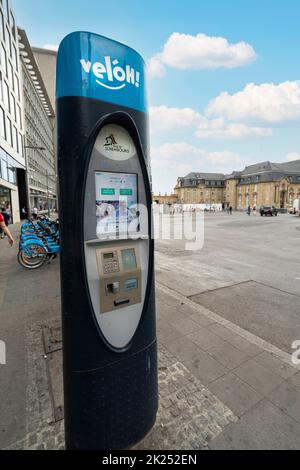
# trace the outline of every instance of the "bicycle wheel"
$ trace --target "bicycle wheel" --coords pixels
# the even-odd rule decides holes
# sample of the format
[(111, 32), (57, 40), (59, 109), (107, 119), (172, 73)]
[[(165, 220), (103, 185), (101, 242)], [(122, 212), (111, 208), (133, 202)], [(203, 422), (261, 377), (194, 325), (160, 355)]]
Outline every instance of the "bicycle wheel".
[(24, 248), (19, 251), (18, 256), (18, 261), (21, 266), (28, 269), (36, 269), (42, 266), (45, 261), (47, 257), (47, 252), (46, 248), (39, 245), (33, 243)]

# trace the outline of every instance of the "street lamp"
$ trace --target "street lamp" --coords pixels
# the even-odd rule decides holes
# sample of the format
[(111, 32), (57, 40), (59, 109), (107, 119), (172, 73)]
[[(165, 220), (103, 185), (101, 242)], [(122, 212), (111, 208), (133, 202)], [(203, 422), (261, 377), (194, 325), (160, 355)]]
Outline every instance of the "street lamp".
[(49, 219), (51, 214), (50, 212), (49, 197), (49, 177), (53, 177), (57, 178), (57, 174), (50, 174), (49, 175), (48, 170), (46, 170), (46, 177), (47, 193), (47, 198), (48, 214)]
[(28, 172), (28, 167), (29, 169), (27, 158), (26, 149), (32, 149), (37, 150), (44, 151), (47, 149), (41, 146), (24, 145), (25, 136), (22, 140), (23, 146), (23, 154), (24, 154), (26, 170), (27, 170), (25, 175), (26, 175), (27, 195), (27, 207), (28, 219), (30, 215), (30, 186)]

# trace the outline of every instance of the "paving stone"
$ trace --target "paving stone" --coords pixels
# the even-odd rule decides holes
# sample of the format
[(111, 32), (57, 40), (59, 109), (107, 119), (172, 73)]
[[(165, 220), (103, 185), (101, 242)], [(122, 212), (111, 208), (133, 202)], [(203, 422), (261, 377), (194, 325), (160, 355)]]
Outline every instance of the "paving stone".
[(203, 314), (199, 312), (195, 312), (194, 310), (194, 312), (190, 317), (192, 320), (204, 327), (211, 325), (215, 323), (215, 320), (214, 320)]
[(217, 335), (212, 332), (206, 328), (202, 328), (194, 332), (189, 335), (187, 335), (187, 339), (190, 340), (198, 346), (203, 350), (206, 351), (214, 347), (219, 345), (222, 341), (222, 339)]
[(209, 448), (213, 450), (259, 450), (266, 449), (260, 437), (247, 426), (245, 425), (243, 421), (233, 424), (229, 424), (224, 431), (220, 434), (209, 444)]
[(233, 369), (247, 360), (249, 356), (240, 350), (237, 349), (228, 343), (224, 342), (220, 342), (220, 343), (209, 350), (209, 354), (211, 355), (223, 365), (230, 369)]
[(250, 360), (242, 364), (233, 371), (239, 378), (247, 383), (259, 393), (266, 395), (279, 386), (283, 381), (282, 377), (251, 359)]
[(237, 334), (237, 335), (229, 337), (226, 341), (238, 349), (239, 349), (244, 352), (250, 357), (254, 357), (263, 352), (263, 349), (262, 349), (241, 336)]
[(294, 386), (300, 390), (300, 372), (299, 372), (293, 376), (292, 377), (288, 379), (288, 383), (290, 383), (294, 385)]
[(191, 333), (200, 329), (202, 327), (201, 326), (192, 320), (188, 318), (184, 318), (178, 321), (174, 321), (173, 325), (175, 329), (179, 331), (182, 335), (187, 335)]
[(178, 312), (186, 318), (187, 317), (192, 318), (190, 319), (195, 320), (191, 317), (195, 314), (195, 309), (184, 303), (178, 303), (175, 308)]
[(216, 360), (207, 353), (198, 349), (197, 354), (193, 356), (192, 360), (191, 360), (185, 364), (189, 367), (192, 372), (199, 378), (202, 383), (206, 385), (227, 373), (229, 369), (222, 365)]
[(264, 399), (256, 405), (244, 415), (243, 420), (244, 424), (250, 428), (260, 439), (262, 443), (262, 448), (273, 449), (300, 449), (300, 425), (293, 419), (288, 416), (282, 411), (268, 400)]
[(258, 393), (252, 388), (232, 373), (229, 373), (224, 376), (218, 379), (209, 385), (209, 389), (224, 403), (237, 415), (240, 416), (243, 414), (256, 403), (264, 397)]
[(218, 323), (216, 323), (209, 326), (207, 328), (215, 334), (219, 336), (224, 340), (226, 340), (236, 335), (237, 334), (225, 326)]
[(296, 374), (297, 373), (297, 369), (283, 362), (279, 359), (273, 355), (265, 351), (259, 355), (254, 358), (255, 361), (260, 363), (262, 365), (281, 376), (281, 377), (286, 379)]
[(300, 423), (300, 390), (292, 384), (285, 381), (278, 388), (268, 395), (269, 400), (276, 405), (288, 415)]

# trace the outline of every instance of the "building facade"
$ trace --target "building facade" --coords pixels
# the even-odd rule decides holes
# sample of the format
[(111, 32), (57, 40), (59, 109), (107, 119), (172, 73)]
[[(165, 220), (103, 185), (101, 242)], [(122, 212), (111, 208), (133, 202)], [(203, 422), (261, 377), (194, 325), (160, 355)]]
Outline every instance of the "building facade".
[(153, 195), (152, 200), (157, 204), (166, 204), (170, 205), (174, 204), (178, 202), (178, 196), (175, 194), (166, 195), (168, 194), (163, 195), (159, 194), (157, 195)]
[(210, 205), (222, 203), (224, 199), (225, 175), (218, 173), (190, 173), (184, 177), (179, 177), (174, 191), (178, 199), (178, 203), (183, 204), (210, 204)]
[(249, 206), (254, 207), (259, 207), (263, 205), (267, 205), (274, 206), (281, 209), (286, 209), (293, 206), (294, 201), (300, 198), (300, 160), (283, 163), (273, 163), (268, 161), (248, 166), (242, 171), (235, 171), (229, 175), (204, 173), (191, 173), (183, 177), (178, 178), (176, 186), (174, 189), (175, 193), (178, 197), (178, 202), (188, 204), (218, 204), (222, 203), (226, 206), (232, 206), (234, 209), (243, 210)]
[(11, 214), (11, 222), (15, 223), (20, 220), (21, 207), (26, 205), (26, 182), (24, 148), (23, 142), (24, 128), (23, 106), (22, 83), (22, 69), (19, 57), (19, 46), (18, 33), (14, 15), (8, 0), (0, 0), (0, 55), (1, 59), (0, 72), (0, 203), (1, 207), (5, 207)]
[(19, 28), (21, 63), (23, 75), (24, 126), (25, 134), (25, 154), (27, 169), (28, 199), (29, 209), (36, 207), (41, 211), (56, 210), (57, 183), (55, 157), (54, 134), (55, 113), (41, 74), (25, 31)]

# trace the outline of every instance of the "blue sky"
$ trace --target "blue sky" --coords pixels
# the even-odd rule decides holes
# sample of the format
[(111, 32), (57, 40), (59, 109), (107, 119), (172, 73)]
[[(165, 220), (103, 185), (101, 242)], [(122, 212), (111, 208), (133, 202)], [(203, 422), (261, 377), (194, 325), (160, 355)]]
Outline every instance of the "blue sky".
[(12, 0), (18, 24), (25, 29), (32, 45), (43, 47), (47, 44), (57, 45), (65, 35), (74, 30), (90, 30), (123, 42), (138, 50), (150, 64), (149, 69), (148, 91), (151, 110), (151, 135), (153, 184), (155, 192), (170, 191), (175, 184), (177, 176), (183, 176), (190, 171), (205, 171), (228, 172), (262, 160), (283, 161), (300, 158), (300, 83), (299, 62), (300, 30), (299, 26), (300, 0), (259, 0), (159, 1), (145, 2), (130, 0), (109, 2), (100, 0), (64, 1)]

